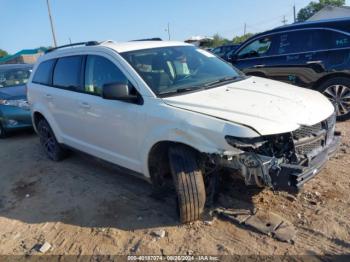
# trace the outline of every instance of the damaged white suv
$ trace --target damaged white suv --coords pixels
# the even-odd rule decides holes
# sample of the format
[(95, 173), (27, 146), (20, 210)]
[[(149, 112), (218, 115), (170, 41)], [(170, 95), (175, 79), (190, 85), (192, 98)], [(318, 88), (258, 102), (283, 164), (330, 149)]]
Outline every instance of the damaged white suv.
[(275, 189), (298, 188), (319, 172), (321, 168), (338, 147), (340, 137), (335, 132), (335, 117), (333, 105), (321, 93), (262, 78), (246, 76), (230, 65), (208, 52), (181, 42), (149, 41), (137, 41), (122, 43), (107, 41), (80, 43), (53, 49), (38, 60), (28, 84), (28, 99), (31, 106), (34, 126), (49, 158), (58, 161), (65, 156), (66, 148), (76, 149), (126, 168), (148, 179), (155, 187), (160, 187), (170, 180), (174, 182), (177, 194), (181, 221), (187, 222), (199, 219), (206, 201), (206, 183), (217, 169), (224, 167), (239, 173), (248, 185), (266, 186)]

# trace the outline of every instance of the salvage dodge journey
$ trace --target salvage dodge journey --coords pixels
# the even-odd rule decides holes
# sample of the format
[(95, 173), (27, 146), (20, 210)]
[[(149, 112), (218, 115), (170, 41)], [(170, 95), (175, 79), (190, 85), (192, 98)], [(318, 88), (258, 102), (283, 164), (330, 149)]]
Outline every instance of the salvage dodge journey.
[(111, 41), (78, 43), (51, 49), (36, 63), (28, 85), (28, 101), (31, 108), (33, 123), (45, 151), (50, 159), (58, 161), (65, 157), (68, 149), (75, 149), (123, 167), (132, 173), (141, 175), (153, 184), (156, 190), (163, 188), (171, 182), (176, 191), (180, 220), (185, 223), (199, 219), (204, 209), (212, 176), (219, 174), (221, 169), (230, 170), (240, 175), (247, 185), (283, 190), (297, 189), (317, 174), (338, 148), (340, 137), (335, 130), (335, 108), (321, 93), (280, 82), (252, 76), (248, 77), (213, 54), (186, 43), (148, 40), (117, 43)]

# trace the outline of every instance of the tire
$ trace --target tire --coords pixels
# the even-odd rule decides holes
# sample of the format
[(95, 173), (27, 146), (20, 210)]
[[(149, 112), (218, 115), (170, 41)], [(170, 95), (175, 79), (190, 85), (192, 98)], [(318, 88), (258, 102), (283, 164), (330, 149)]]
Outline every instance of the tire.
[(6, 136), (6, 131), (1, 124), (0, 122), (0, 139), (7, 137)]
[(45, 119), (41, 119), (38, 124), (38, 132), (40, 140), (40, 142), (44, 149), (49, 159), (53, 160), (54, 161), (59, 161), (63, 160), (66, 156), (66, 150), (58, 143), (52, 130), (48, 123)]
[(204, 209), (206, 198), (205, 186), (202, 173), (198, 165), (196, 154), (193, 150), (183, 146), (175, 146), (169, 149), (169, 161), (172, 174), (174, 181), (177, 194), (178, 206), (181, 223), (188, 223), (200, 219)]
[(342, 77), (335, 77), (328, 80), (321, 84), (318, 90), (326, 96), (334, 105), (336, 110), (337, 116), (337, 121), (344, 121), (350, 119), (350, 78)]

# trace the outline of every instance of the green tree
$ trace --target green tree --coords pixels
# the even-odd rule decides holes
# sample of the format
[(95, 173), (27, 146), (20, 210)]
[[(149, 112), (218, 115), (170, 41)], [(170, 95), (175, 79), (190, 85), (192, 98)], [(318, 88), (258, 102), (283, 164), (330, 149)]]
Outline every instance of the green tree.
[(249, 33), (246, 34), (241, 36), (235, 36), (232, 41), (235, 44), (239, 44), (245, 41), (249, 38), (253, 36), (255, 34)]
[(0, 58), (8, 55), (8, 53), (4, 50), (0, 49)]
[(230, 42), (229, 40), (221, 36), (217, 33), (213, 36), (212, 45), (212, 47), (215, 47), (227, 44)]
[(299, 11), (297, 16), (298, 22), (302, 22), (307, 20), (308, 19), (316, 13), (326, 6), (337, 6), (337, 7), (346, 5), (345, 4), (345, 0), (320, 0), (317, 2), (313, 2), (315, 1), (310, 2), (307, 6), (303, 8)]

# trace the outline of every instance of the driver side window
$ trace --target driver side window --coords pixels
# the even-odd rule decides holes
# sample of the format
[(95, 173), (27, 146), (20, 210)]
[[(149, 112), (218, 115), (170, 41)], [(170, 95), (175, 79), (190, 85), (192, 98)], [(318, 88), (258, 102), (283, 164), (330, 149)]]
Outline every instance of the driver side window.
[(246, 47), (242, 49), (238, 55), (239, 60), (240, 59), (249, 58), (253, 58), (262, 56), (266, 54), (270, 51), (271, 47), (272, 40), (271, 37), (267, 36), (254, 41), (246, 46)]
[(129, 84), (129, 82), (125, 75), (122, 73), (116, 65), (107, 59), (101, 56), (89, 55), (86, 60), (85, 81), (84, 92), (93, 94), (98, 95), (102, 95), (102, 89), (105, 84), (112, 84), (116, 83), (125, 84)]

